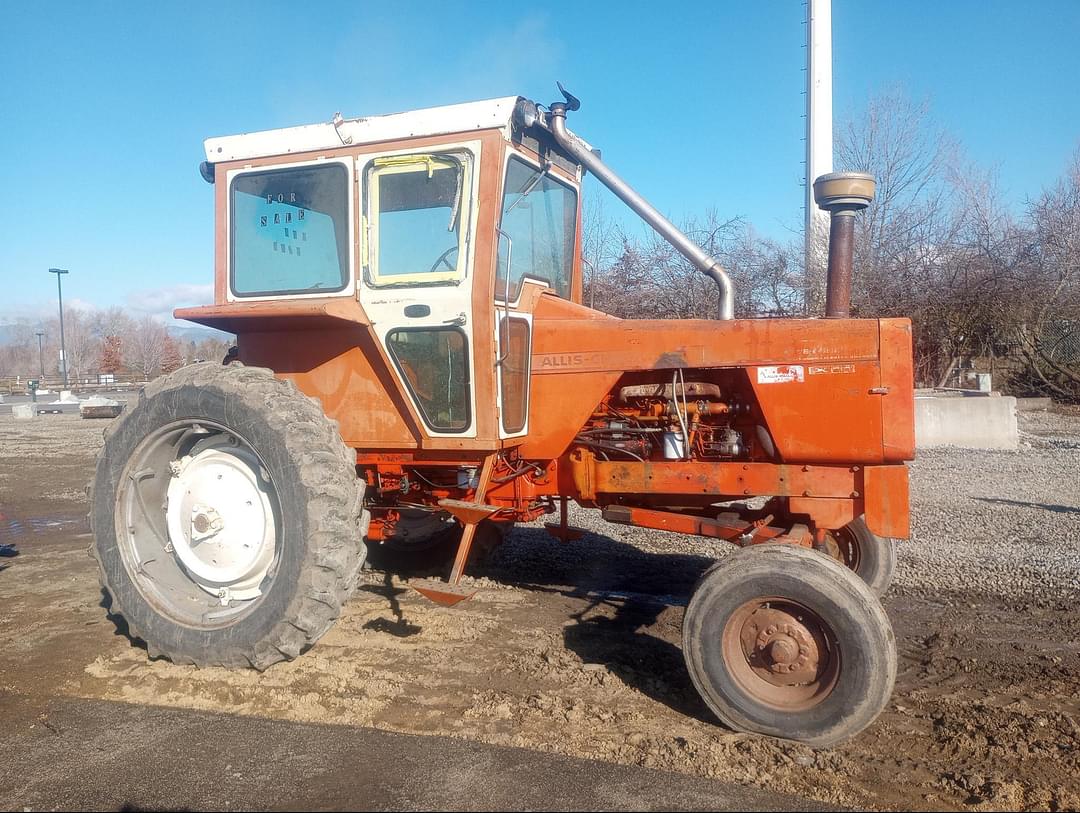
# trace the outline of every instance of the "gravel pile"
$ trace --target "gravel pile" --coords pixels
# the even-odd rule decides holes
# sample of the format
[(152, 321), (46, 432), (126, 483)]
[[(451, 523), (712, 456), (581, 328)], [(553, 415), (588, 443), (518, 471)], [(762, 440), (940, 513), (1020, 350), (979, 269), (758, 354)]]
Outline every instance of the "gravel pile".
[[(1053, 606), (1080, 599), (1080, 415), (1046, 411), (1019, 413), (1022, 442), (1019, 451), (936, 449), (920, 451), (911, 468), (912, 537), (901, 543), (894, 591), (940, 594), (945, 601), (961, 600), (955, 594), (982, 594), (1022, 605)], [(597, 511), (571, 507), (570, 523), (588, 531), (582, 541), (564, 545), (549, 538), (541, 526), (558, 518), (553, 516), (516, 528), (484, 569), (496, 578), (524, 582), (539, 577), (550, 583), (578, 585), (584, 590), (619, 590), (662, 595), (687, 593), (708, 563), (734, 550), (728, 543), (606, 523)]]

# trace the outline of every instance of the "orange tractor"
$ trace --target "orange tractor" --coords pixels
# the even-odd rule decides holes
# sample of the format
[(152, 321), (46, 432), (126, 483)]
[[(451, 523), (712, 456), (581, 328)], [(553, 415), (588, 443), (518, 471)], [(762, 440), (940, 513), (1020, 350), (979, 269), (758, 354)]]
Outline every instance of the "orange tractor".
[[(202, 176), (214, 186), (216, 209), (215, 303), (175, 315), (237, 335), (226, 363), (193, 364), (149, 384), (137, 405), (111, 426), (94, 476), (91, 518), (103, 585), (134, 636), (176, 663), (262, 668), (299, 655), (328, 630), (353, 590), (368, 547), (406, 557), (449, 542), (448, 578), (411, 583), (424, 596), (448, 605), (470, 596), (460, 582), (474, 542), (511, 523), (560, 513), (548, 529), (564, 542), (575, 535), (565, 518), (568, 500), (600, 510), (608, 521), (727, 540), (738, 548), (702, 576), (686, 610), (683, 647), (692, 680), (719, 719), (734, 728), (826, 746), (858, 732), (875, 718), (890, 697), (896, 666), (894, 636), (878, 597), (888, 586), (895, 560), (892, 539), (909, 535), (906, 461), (913, 456), (913, 386), (909, 321), (847, 319), (853, 214), (873, 196), (873, 178), (851, 174), (824, 176), (815, 186), (819, 203), (832, 214), (827, 317), (823, 319), (733, 319), (733, 287), (724, 269), (616, 176), (589, 145), (565, 127), (578, 101), (563, 90), (564, 101), (545, 106), (516, 97), (206, 140)], [(581, 182), (590, 171), (719, 286), (718, 320), (619, 320), (581, 305)]]

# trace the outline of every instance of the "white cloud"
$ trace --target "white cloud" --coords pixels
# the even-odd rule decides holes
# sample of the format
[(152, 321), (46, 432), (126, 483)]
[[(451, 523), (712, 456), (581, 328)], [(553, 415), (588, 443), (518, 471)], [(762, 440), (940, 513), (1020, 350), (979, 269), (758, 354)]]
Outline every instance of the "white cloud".
[[(58, 317), (58, 303), (54, 297), (52, 300), (45, 299), (32, 301), (27, 303), (0, 306), (0, 324), (23, 322), (43, 322)], [(98, 310), (99, 306), (88, 301), (75, 297), (70, 298), (64, 297), (64, 311), (77, 310), (91, 312)]]
[(173, 319), (172, 313), (175, 308), (213, 303), (214, 287), (212, 283), (207, 284), (180, 284), (136, 291), (126, 297), (125, 308), (133, 317), (138, 318), (145, 315), (149, 315), (166, 324), (178, 324), (177, 320)]

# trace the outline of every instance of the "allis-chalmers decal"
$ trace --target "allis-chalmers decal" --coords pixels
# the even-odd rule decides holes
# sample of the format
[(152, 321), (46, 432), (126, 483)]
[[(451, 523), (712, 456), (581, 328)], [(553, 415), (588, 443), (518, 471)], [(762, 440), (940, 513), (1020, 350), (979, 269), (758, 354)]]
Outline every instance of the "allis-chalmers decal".
[(558, 369), (602, 369), (603, 353), (599, 352), (585, 352), (583, 353), (562, 353), (540, 354), (534, 358), (533, 366), (541, 371), (552, 371)]

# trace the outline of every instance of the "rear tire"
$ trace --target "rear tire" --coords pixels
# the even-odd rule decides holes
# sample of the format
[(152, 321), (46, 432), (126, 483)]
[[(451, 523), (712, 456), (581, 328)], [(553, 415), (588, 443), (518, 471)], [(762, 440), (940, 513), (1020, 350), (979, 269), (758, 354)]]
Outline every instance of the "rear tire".
[(355, 453), (347, 448), (319, 403), (267, 369), (204, 363), (187, 366), (148, 385), (135, 408), (109, 426), (92, 485), (90, 520), (102, 585), (111, 599), (111, 612), (124, 618), (131, 636), (144, 640), (151, 656), (201, 666), (251, 666), (260, 669), (297, 656), (327, 632), (354, 588), (364, 557), (368, 514), (363, 509), (364, 483), (356, 477)]
[(761, 544), (729, 554), (705, 574), (691, 598), (684, 618), (683, 650), (692, 681), (711, 710), (725, 724), (737, 730), (799, 741), (817, 747), (829, 747), (853, 736), (873, 722), (891, 697), (897, 667), (894, 634), (882, 606), (868, 586), (844, 566), (811, 550), (782, 544)]

